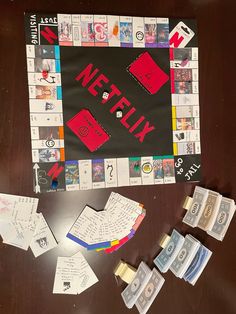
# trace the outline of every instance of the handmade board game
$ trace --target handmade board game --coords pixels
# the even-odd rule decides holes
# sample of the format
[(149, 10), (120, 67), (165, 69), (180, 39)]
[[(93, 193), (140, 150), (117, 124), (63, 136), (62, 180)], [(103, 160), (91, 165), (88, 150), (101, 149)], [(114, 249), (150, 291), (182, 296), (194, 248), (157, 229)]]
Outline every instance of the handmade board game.
[(161, 184), (200, 180), (200, 140), (197, 33), (196, 21), (188, 19), (170, 19), (166, 18), (99, 15), (25, 13), (26, 46), (32, 147), (34, 192), (69, 191), (135, 185)]

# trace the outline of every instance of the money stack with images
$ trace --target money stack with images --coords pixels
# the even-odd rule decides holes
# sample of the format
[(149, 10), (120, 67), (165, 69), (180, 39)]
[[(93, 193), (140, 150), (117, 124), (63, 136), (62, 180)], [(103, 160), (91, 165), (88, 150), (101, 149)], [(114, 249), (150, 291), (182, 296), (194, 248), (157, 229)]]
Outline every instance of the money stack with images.
[(162, 275), (158, 272), (156, 268), (150, 269), (147, 264), (142, 261), (136, 271), (133, 267), (122, 261), (120, 261), (116, 268), (114, 272), (115, 276), (118, 276), (129, 285), (122, 291), (121, 295), (125, 304), (127, 308), (131, 309), (135, 305), (140, 314), (146, 314), (152, 304), (162, 288), (165, 281)]
[(162, 251), (159, 254), (154, 260), (155, 264), (161, 272), (165, 273), (170, 269), (174, 273), (176, 277), (181, 278), (193, 285), (195, 284), (206, 266), (212, 254), (212, 252), (207, 248), (198, 240), (188, 233), (185, 237), (178, 232), (174, 229), (172, 232), (171, 236), (166, 236), (167, 240), (164, 242)]
[(86, 206), (71, 228), (67, 235), (68, 238), (83, 246), (89, 250), (94, 250), (99, 251), (104, 250), (105, 253), (111, 253), (117, 250), (133, 237), (145, 216), (146, 212), (142, 205), (117, 193), (112, 192), (105, 206), (104, 210), (97, 211), (89, 206)]
[(222, 241), (227, 231), (236, 209), (234, 200), (224, 197), (218, 193), (198, 186), (196, 186), (194, 192), (193, 197), (187, 197), (185, 201), (183, 206), (187, 211), (183, 219), (184, 223), (192, 227), (196, 227), (200, 228), (205, 231), (211, 236), (220, 241)]

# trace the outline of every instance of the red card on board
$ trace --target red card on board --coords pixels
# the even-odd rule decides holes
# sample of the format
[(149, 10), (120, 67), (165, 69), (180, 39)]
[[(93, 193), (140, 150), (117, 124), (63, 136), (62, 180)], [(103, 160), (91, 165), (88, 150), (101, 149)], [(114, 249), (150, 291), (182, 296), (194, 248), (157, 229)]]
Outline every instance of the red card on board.
[(159, 67), (148, 52), (146, 52), (142, 54), (129, 66), (128, 70), (139, 82), (150, 94), (154, 94), (157, 93), (160, 88), (169, 80), (169, 76)]
[(102, 145), (107, 141), (108, 141), (110, 137), (104, 130), (101, 126), (95, 119), (92, 115), (89, 110), (85, 109), (82, 109), (82, 110), (66, 123), (67, 125), (77, 136), (87, 147), (91, 152), (95, 151)]

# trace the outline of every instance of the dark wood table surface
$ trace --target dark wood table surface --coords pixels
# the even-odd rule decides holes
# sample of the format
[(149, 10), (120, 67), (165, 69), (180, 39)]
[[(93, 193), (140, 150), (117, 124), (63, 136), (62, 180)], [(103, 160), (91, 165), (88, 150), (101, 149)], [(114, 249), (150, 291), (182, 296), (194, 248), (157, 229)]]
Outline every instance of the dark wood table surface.
[[(113, 270), (120, 258), (136, 267), (142, 260), (153, 268), (153, 259), (160, 250), (158, 243), (162, 232), (170, 232), (175, 227), (183, 233), (191, 233), (203, 242), (213, 253), (211, 260), (197, 283), (194, 287), (175, 277), (170, 271), (164, 275), (166, 281), (164, 286), (151, 308), (149, 313), (172, 314), (218, 314), (236, 314), (236, 253), (235, 248), (236, 218), (234, 218), (223, 242), (215, 240), (199, 229), (193, 229), (181, 223), (184, 212), (181, 206), (185, 197), (193, 192), (194, 184), (185, 184), (117, 188), (112, 190), (145, 204), (147, 215), (142, 225), (133, 239), (116, 253), (109, 255), (81, 250), (99, 278), (99, 282), (78, 296), (62, 295), (53, 295), (52, 292), (57, 256), (70, 256), (81, 248), (70, 241), (65, 241), (65, 234), (86, 203), (99, 209), (103, 207), (111, 191), (107, 189), (93, 191), (52, 193), (40, 195), (39, 206), (59, 242), (59, 247), (35, 259), (30, 250), (26, 252), (17, 248), (0, 244), (0, 314), (71, 314), (75, 313), (88, 314), (106, 314), (137, 313), (136, 307), (129, 311), (125, 306), (120, 294), (125, 285), (115, 280)], [(200, 185), (217, 191), (228, 197), (236, 199), (236, 174), (235, 157), (236, 149), (235, 118), (236, 112), (235, 65), (236, 54), (235, 31), (236, 0), (194, 0), (138, 1), (74, 0), (64, 1), (42, 0), (1, 0), (0, 5), (0, 130), (0, 192), (30, 196), (34, 196), (32, 189), (32, 173), (25, 49), (23, 15), (24, 11), (107, 14), (196, 18), (198, 23), (200, 56), (200, 97), (201, 119), (202, 173)]]

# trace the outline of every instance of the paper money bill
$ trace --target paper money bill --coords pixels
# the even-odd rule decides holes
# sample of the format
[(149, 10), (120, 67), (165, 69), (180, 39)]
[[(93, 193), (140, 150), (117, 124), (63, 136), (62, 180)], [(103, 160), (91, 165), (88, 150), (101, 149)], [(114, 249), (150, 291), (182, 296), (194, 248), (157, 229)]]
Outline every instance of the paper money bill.
[(207, 231), (207, 233), (218, 240), (222, 241), (226, 233), (234, 214), (235, 210), (235, 205), (234, 200), (228, 198), (222, 197), (218, 214), (211, 230)]
[(208, 192), (209, 190), (203, 188), (198, 186), (196, 186), (194, 191), (192, 203), (190, 208), (186, 213), (183, 219), (183, 222), (192, 227), (196, 227), (198, 223), (205, 205), (206, 199), (207, 201)]
[(196, 253), (200, 246), (200, 242), (196, 239), (190, 235), (186, 235), (184, 243), (177, 256), (173, 262), (170, 268), (170, 270), (174, 273), (176, 277), (182, 278), (192, 261)]
[(165, 248), (163, 248), (161, 252), (159, 254), (154, 260), (155, 265), (157, 266), (160, 271), (164, 273), (167, 272), (176, 257), (180, 250), (184, 242), (185, 238), (178, 232), (174, 229), (172, 232), (171, 236)]
[(198, 223), (198, 227), (201, 229), (206, 231), (211, 229), (212, 228), (214, 223), (217, 216), (221, 201), (222, 197), (219, 193), (213, 191), (209, 191), (208, 195), (202, 214)]
[(183, 277), (185, 281), (189, 282), (190, 284), (195, 285), (196, 282), (202, 273), (206, 266), (212, 254), (212, 252), (208, 249), (205, 246), (201, 245), (198, 250), (193, 260)]
[(143, 314), (147, 313), (147, 312), (164, 284), (165, 280), (158, 271), (154, 268), (152, 271), (152, 274), (147, 284), (138, 298), (135, 304), (139, 312), (139, 313)]
[(132, 308), (136, 302), (138, 298), (147, 284), (152, 274), (152, 272), (150, 268), (143, 262), (141, 262), (139, 266), (136, 274), (134, 278), (131, 283), (127, 286), (121, 294), (125, 304), (128, 308)]

